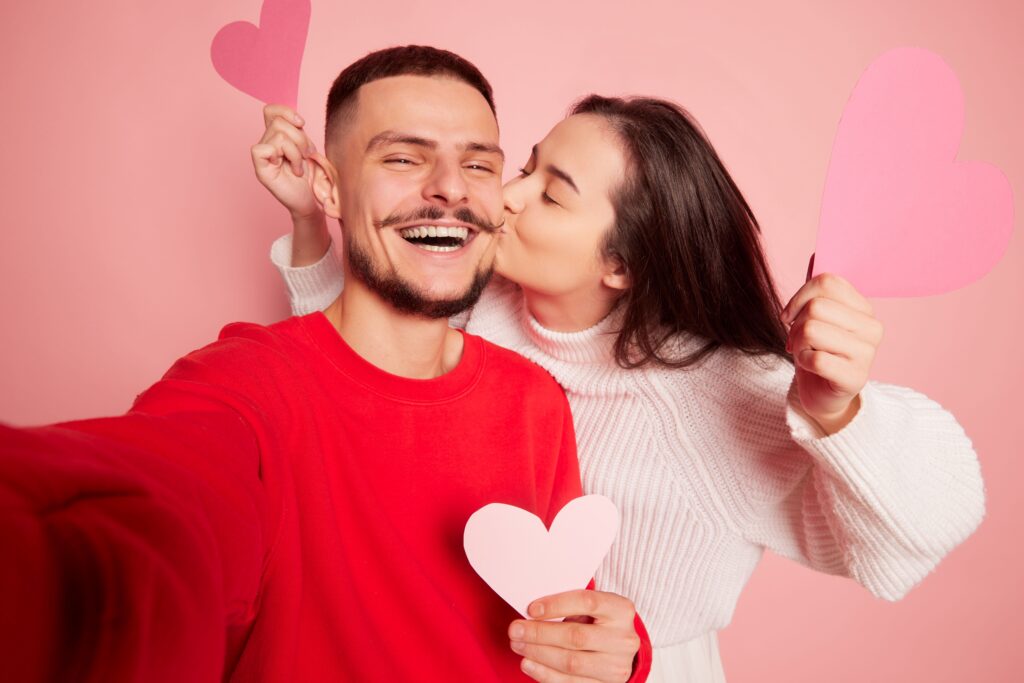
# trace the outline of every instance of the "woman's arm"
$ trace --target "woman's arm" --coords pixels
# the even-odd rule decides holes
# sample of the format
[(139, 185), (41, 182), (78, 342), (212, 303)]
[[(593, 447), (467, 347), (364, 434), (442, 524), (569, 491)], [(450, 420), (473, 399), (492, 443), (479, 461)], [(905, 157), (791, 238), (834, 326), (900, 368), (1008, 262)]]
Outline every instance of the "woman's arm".
[(313, 194), (307, 157), (315, 152), (316, 148), (303, 129), (304, 122), (296, 112), (284, 105), (269, 105), (264, 108), (265, 131), (260, 140), (250, 150), (257, 179), (288, 211), (292, 221), (292, 233), (275, 241), (271, 250), (271, 259), (285, 280), (293, 314), (302, 315), (325, 309), (340, 293), (343, 286), (343, 267), (332, 247), (325, 214)]
[(978, 461), (970, 440), (954, 417), (935, 402), (911, 389), (871, 382), (861, 391), (859, 412), (842, 428), (830, 436), (802, 409), (792, 368), (782, 363), (772, 376), (762, 378), (759, 388), (737, 406), (735, 443), (738, 449), (757, 448), (756, 453), (739, 453), (734, 485), (743, 493), (750, 508), (742, 512), (745, 538), (824, 572), (852, 577), (878, 597), (894, 600), (901, 598), (977, 528), (984, 515), (984, 489)]
[(929, 398), (911, 390), (867, 381), (883, 332), (869, 302), (847, 281), (829, 273), (811, 278), (793, 297), (781, 315), (789, 329), (787, 345), (796, 366), (780, 361), (772, 374), (748, 364), (734, 369), (753, 394), (738, 400), (747, 407), (744, 423), (735, 427), (757, 451), (751, 460), (757, 467), (747, 475), (761, 482), (736, 482), (746, 490), (767, 494), (764, 507), (752, 516), (746, 529), (749, 539), (824, 571), (852, 576), (879, 597), (895, 600), (905, 594), (978, 526), (984, 514), (984, 493), (978, 461), (971, 444), (954, 417)]

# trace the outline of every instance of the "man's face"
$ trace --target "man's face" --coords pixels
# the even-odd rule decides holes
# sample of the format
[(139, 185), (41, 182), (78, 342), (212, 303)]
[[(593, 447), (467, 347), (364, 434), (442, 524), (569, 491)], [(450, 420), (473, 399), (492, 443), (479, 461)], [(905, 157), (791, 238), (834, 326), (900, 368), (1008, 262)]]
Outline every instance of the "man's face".
[(338, 173), (339, 210), (351, 274), (399, 309), (432, 317), (447, 317), (473, 304), (491, 272), (494, 253), (494, 230), (502, 221), (503, 207), (501, 180), (503, 163), (496, 120), (483, 96), (466, 83), (443, 77), (401, 76), (377, 80), (361, 87), (350, 120), (341, 123), (327, 152)]

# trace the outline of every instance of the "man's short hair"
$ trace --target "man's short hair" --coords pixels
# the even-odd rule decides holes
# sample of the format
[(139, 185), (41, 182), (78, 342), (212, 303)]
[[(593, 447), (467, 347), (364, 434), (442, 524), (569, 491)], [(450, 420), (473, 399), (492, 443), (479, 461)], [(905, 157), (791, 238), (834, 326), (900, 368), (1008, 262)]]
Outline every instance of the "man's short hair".
[(428, 46), (409, 45), (378, 50), (369, 54), (345, 68), (335, 80), (328, 95), (326, 111), (325, 141), (330, 141), (338, 123), (344, 121), (351, 113), (359, 88), (368, 83), (385, 78), (404, 75), (435, 76), (448, 77), (465, 83), (477, 90), (486, 100), (492, 112), (496, 114), (492, 87), (477, 67), (467, 60), (452, 52)]

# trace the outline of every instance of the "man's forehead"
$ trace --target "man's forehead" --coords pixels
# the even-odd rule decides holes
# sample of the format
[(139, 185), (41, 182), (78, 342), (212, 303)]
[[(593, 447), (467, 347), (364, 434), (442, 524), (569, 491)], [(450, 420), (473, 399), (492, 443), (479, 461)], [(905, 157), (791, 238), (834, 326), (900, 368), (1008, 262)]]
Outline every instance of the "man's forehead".
[(355, 121), (367, 140), (389, 130), (425, 135), (433, 131), (433, 138), (442, 135), (447, 139), (462, 136), (469, 139), (491, 138), (486, 141), (497, 145), (498, 127), (494, 114), (483, 95), (470, 85), (452, 78), (416, 76), (398, 76), (377, 80), (362, 86), (357, 94)]

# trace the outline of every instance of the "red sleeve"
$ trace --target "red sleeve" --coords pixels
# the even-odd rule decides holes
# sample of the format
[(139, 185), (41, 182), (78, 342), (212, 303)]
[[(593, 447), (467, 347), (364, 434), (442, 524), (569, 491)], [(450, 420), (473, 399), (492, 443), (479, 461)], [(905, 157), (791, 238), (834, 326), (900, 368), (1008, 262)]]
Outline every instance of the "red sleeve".
[(652, 647), (649, 635), (638, 612), (634, 618), (634, 625), (637, 635), (640, 637), (641, 645), (634, 662), (632, 675), (629, 680), (629, 683), (642, 683), (647, 680), (651, 670), (653, 657)]
[(253, 618), (264, 554), (271, 533), (266, 500), (259, 476), (260, 440), (246, 412), (251, 409), (214, 385), (180, 377), (163, 380), (143, 395), (127, 415), (30, 429), (0, 428), (0, 576), (0, 680), (151, 681), (219, 681), (231, 648), (227, 628)]

